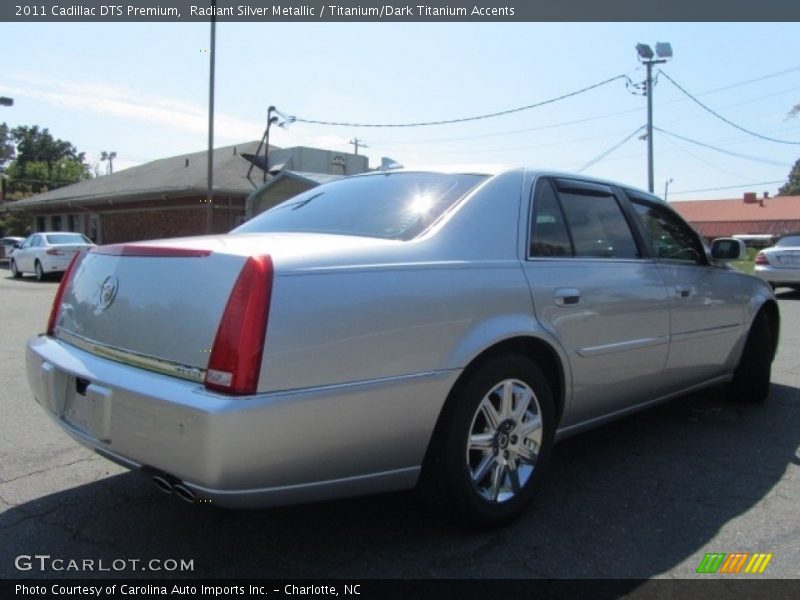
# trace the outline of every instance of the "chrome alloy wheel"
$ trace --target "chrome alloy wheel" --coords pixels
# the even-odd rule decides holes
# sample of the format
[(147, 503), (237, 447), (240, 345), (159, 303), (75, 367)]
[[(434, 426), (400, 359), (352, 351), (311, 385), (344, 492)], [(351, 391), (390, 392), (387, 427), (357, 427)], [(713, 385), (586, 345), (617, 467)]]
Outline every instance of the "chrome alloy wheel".
[(479, 404), (471, 423), (466, 451), (466, 461), (471, 483), (482, 498), (491, 503), (503, 503), (515, 497), (527, 483), (533, 474), (542, 443), (542, 422), (540, 405), (531, 387), (517, 379), (507, 379), (499, 383), (488, 392)]

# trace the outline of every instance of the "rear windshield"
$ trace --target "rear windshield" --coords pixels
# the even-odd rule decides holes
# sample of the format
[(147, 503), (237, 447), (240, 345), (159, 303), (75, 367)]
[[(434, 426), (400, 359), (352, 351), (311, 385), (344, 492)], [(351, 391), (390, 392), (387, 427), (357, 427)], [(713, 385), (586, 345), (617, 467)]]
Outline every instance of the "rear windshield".
[(45, 236), (46, 240), (48, 244), (91, 244), (91, 240), (80, 234), (76, 234), (64, 233), (62, 234), (49, 234)]
[(776, 244), (776, 246), (785, 247), (800, 247), (800, 235), (790, 235), (792, 236), (787, 236), (780, 239)]
[(298, 195), (265, 212), (237, 228), (231, 233), (276, 232), (307, 232), (350, 235), (402, 240), (409, 240), (420, 234), (470, 190), (486, 178), (482, 175), (451, 175), (428, 173), (388, 173), (344, 179), (319, 186)]

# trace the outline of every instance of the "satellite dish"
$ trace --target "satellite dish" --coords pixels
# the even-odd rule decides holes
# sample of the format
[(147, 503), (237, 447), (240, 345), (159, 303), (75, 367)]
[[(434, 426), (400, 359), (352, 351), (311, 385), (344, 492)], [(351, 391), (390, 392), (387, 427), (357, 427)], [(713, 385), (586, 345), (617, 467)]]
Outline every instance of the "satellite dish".
[(398, 169), (402, 169), (403, 165), (396, 161), (388, 157), (381, 157), (381, 164), (378, 170), (381, 171), (386, 171)]

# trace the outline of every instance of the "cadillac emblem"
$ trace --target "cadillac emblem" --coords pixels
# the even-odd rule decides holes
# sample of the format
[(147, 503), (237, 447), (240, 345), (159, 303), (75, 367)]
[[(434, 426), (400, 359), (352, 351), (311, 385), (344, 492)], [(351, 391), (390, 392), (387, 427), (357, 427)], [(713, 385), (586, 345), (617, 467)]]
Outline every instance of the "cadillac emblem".
[(100, 289), (99, 302), (99, 307), (101, 311), (107, 309), (113, 302), (117, 293), (119, 284), (117, 276), (109, 275), (103, 282)]

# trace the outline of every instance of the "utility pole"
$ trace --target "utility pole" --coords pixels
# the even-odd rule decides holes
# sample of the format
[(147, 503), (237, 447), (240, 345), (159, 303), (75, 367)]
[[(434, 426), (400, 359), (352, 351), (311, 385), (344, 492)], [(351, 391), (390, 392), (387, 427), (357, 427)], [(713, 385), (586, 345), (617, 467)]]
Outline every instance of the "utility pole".
[(354, 145), (355, 149), (355, 155), (359, 155), (358, 154), (359, 147), (365, 148), (369, 148), (369, 147), (356, 137), (348, 142), (350, 143), (348, 144)]
[(667, 202), (668, 197), (668, 193), (669, 187), (673, 180), (671, 177), (670, 179), (666, 180), (665, 184), (664, 197), (664, 201)]
[(214, 118), (214, 99), (215, 77), (215, 29), (216, 21), (215, 17), (216, 7), (216, 0), (212, 0), (211, 5), (212, 9), (210, 37), (210, 59), (209, 82), (209, 106), (208, 129), (207, 183), (206, 212), (206, 233), (212, 233), (213, 227), (213, 140)]
[[(670, 44), (658, 42), (656, 45), (655, 54), (649, 45), (639, 43), (636, 47), (640, 60), (646, 67), (646, 85), (645, 94), (647, 98), (647, 117), (648, 171), (648, 191), (654, 193), (653, 137), (653, 92), (652, 69), (653, 65), (666, 63), (668, 59), (672, 57), (672, 50)], [(657, 54), (658, 59), (654, 58)]]

